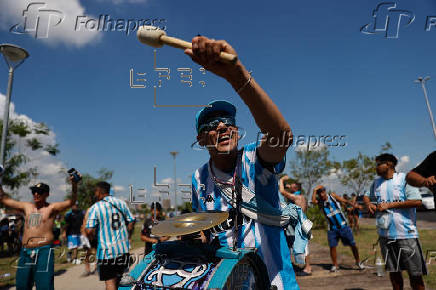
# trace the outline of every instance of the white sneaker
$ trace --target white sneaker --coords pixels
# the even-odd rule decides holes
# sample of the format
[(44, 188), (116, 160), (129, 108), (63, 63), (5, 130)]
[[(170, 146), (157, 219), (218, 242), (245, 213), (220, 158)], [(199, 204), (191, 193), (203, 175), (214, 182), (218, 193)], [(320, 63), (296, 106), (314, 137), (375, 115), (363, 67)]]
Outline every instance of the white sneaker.
[(330, 272), (338, 272), (339, 271), (338, 267), (337, 267), (334, 265), (333, 265), (330, 270)]
[(361, 262), (357, 263), (356, 262), (356, 266), (357, 266), (359, 270), (364, 270), (366, 268), (364, 264)]
[(132, 286), (134, 284), (135, 280), (134, 278), (127, 273), (124, 273), (122, 277), (120, 282), (120, 286)]
[(76, 264), (79, 265), (81, 264), (81, 260), (80, 259), (76, 259)]

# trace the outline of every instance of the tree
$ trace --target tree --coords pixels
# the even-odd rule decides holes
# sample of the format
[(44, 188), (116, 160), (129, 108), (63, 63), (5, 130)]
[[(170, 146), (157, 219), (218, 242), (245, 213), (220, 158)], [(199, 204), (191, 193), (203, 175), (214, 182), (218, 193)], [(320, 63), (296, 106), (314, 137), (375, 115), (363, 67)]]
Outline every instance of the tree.
[[(363, 194), (365, 189), (371, 184), (374, 179), (376, 175), (375, 167), (376, 168), (375, 158), (371, 157), (359, 152), (357, 157), (335, 164), (336, 173), (342, 184), (350, 188), (354, 192), (358, 195)], [(385, 142), (382, 146), (381, 144), (380, 153), (386, 153), (392, 151), (392, 146), (389, 142)]]
[(302, 183), (302, 187), (305, 189), (306, 195), (310, 195), (312, 191), (313, 186), (318, 182), (328, 173), (331, 166), (331, 162), (329, 160), (329, 152), (326, 146), (322, 147), (318, 147), (314, 149), (309, 148), (309, 149), (302, 148), (300, 151), (296, 151), (296, 158), (290, 162), (291, 168), (291, 174), (294, 178)]
[[(45, 135), (49, 135), (50, 129), (43, 123), (38, 123), (32, 126), (21, 120), (10, 120), (5, 149), (5, 159), (3, 179), (3, 184), (13, 190), (15, 190), (22, 186), (27, 185), (32, 177), (36, 177), (39, 173), (37, 168), (22, 169), (24, 165), (30, 160), (23, 152), (21, 144), (25, 141), (23, 145), (33, 151), (43, 150), (54, 156), (59, 153), (58, 144), (44, 146), (37, 136)], [(2, 120), (0, 120), (0, 130), (2, 130), (3, 124)]]
[(342, 184), (348, 187), (355, 193), (358, 195), (363, 194), (366, 187), (369, 186), (375, 177), (375, 162), (374, 158), (370, 157), (359, 152), (357, 157), (347, 160), (343, 161), (342, 164), (334, 166), (337, 168), (336, 173), (338, 177)]
[[(103, 181), (108, 182), (112, 177), (113, 171), (109, 170), (104, 167), (97, 172), (99, 176), (95, 177), (88, 173), (83, 173), (81, 182), (79, 182), (78, 186), (78, 190), (77, 199), (79, 208), (84, 209), (89, 208), (94, 202), (94, 198), (95, 188), (98, 182)], [(67, 195), (66, 199), (69, 199), (71, 196), (71, 191)]]
[(391, 149), (393, 148), (391, 144), (389, 143), (391, 142), (385, 142), (385, 144), (381, 146), (380, 154), (381, 153), (387, 153), (393, 150)]

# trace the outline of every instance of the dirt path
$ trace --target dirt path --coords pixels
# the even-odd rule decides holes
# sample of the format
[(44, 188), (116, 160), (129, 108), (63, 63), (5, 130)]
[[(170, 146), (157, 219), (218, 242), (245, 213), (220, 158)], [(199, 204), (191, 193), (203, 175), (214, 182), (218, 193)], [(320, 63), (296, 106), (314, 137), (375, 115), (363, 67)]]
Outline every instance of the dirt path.
[[(301, 289), (315, 289), (329, 290), (350, 289), (366, 289), (391, 290), (392, 288), (391, 284), (387, 275), (383, 277), (377, 277), (375, 273), (375, 269), (355, 270), (353, 257), (338, 255), (338, 261), (341, 268), (339, 272), (335, 273), (330, 273), (331, 261), (328, 247), (323, 247), (318, 244), (310, 243), (310, 255), (312, 267), (312, 276), (301, 277), (297, 277), (298, 285), (299, 283)], [(411, 289), (409, 286), (409, 281), (405, 279), (405, 289)]]
[[(313, 274), (307, 277), (297, 277), (298, 284), (302, 290), (308, 289), (312, 290), (330, 290), (349, 289), (347, 290), (367, 289), (388, 290), (392, 289), (388, 276), (378, 277), (375, 274), (375, 269), (366, 269), (362, 271), (353, 269), (354, 261), (351, 257), (342, 255), (337, 257), (341, 268), (338, 273), (330, 273), (329, 271), (331, 264), (328, 247), (324, 247), (314, 243), (310, 244), (311, 261)], [(104, 282), (99, 281), (98, 275), (93, 275), (86, 277), (80, 277), (84, 270), (84, 265), (77, 265), (55, 274), (55, 289), (70, 290), (85, 290), (89, 289), (96, 290), (105, 290)], [(132, 253), (140, 254), (144, 248), (133, 250)], [(405, 289), (410, 289), (408, 279), (405, 279)], [(14, 287), (9, 289), (16, 289)]]

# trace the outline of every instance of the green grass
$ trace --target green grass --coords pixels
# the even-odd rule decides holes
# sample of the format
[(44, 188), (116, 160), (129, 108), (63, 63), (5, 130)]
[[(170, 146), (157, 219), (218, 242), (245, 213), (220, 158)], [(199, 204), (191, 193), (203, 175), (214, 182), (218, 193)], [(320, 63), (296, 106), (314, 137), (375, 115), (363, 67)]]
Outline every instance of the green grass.
[[(18, 262), (18, 254), (17, 256), (0, 258), (0, 278), (0, 288), (8, 286), (15, 286), (15, 278), (16, 266)], [(67, 249), (66, 247), (62, 247), (54, 249), (55, 265), (55, 273), (66, 269), (72, 266), (72, 264), (67, 263), (66, 257)], [(142, 221), (138, 221), (135, 226), (135, 229), (132, 238), (132, 250), (140, 247), (144, 247), (144, 243), (140, 239), (140, 234), (142, 226)], [(79, 251), (79, 257), (84, 257), (84, 251)], [(6, 278), (1, 277), (6, 273), (10, 273), (10, 276)]]
[[(363, 260), (368, 257), (367, 265), (374, 265), (375, 259), (374, 261), (375, 254), (373, 244), (377, 242), (378, 237), (375, 225), (373, 226), (361, 225), (359, 233), (354, 235), (356, 243), (358, 247), (361, 260)], [(436, 230), (419, 230), (420, 240), (423, 251), (424, 258), (426, 258), (427, 251), (436, 251)], [(429, 266), (427, 263), (428, 275), (423, 277), (427, 287), (427, 288), (436, 289), (436, 261), (433, 260)], [(326, 230), (318, 229), (313, 231), (313, 241), (324, 246), (328, 247), (327, 235)], [(343, 255), (352, 256), (351, 250), (341, 244), (337, 248), (338, 256)], [(377, 252), (376, 253), (381, 256), (378, 243), (375, 248)], [(402, 273), (407, 276), (406, 272)]]

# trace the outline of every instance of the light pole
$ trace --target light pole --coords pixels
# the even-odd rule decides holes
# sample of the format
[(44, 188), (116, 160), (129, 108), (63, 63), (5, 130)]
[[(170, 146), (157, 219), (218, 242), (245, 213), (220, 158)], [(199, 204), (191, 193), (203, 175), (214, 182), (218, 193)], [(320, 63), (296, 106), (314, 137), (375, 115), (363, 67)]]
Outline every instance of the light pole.
[(427, 91), (425, 86), (425, 82), (429, 80), (430, 78), (431, 77), (427, 76), (424, 78), (420, 77), (416, 80), (415, 81), (416, 83), (420, 83), (422, 87), (424, 94), (428, 111), (430, 116), (430, 119), (432, 124), (433, 132), (436, 139), (436, 128), (432, 112), (427, 94)]
[(0, 153), (0, 165), (5, 166), (5, 148), (7, 136), (8, 128), (9, 114), (11, 94), (14, 75), (14, 71), (17, 67), (23, 63), (25, 59), (29, 57), (29, 53), (24, 49), (18, 46), (11, 44), (0, 44), (0, 50), (9, 68), (9, 75), (7, 91), (6, 100), (4, 108), (3, 126)]
[(175, 206), (175, 210), (177, 213), (177, 194), (176, 196), (177, 189), (176, 172), (176, 157), (179, 152), (173, 151), (172, 151), (169, 153), (173, 156), (174, 160), (174, 192)]

